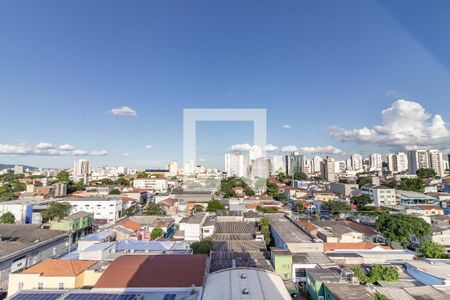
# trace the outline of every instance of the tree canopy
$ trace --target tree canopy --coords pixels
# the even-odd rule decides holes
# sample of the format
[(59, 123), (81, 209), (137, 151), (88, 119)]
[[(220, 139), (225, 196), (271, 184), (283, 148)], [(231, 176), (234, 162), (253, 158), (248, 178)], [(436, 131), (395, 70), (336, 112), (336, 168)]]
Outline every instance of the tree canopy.
[(161, 215), (161, 216), (165, 214), (164, 210), (158, 205), (153, 203), (149, 203), (145, 208), (143, 212), (144, 215)]
[(109, 193), (109, 195), (117, 195), (121, 194), (120, 190), (115, 188), (116, 189), (112, 189)]
[(274, 183), (272, 183), (268, 178), (266, 181), (267, 195), (274, 197), (277, 193), (278, 195), (278, 185)]
[(256, 209), (257, 211), (265, 213), (274, 213), (278, 212), (278, 208), (276, 207), (265, 207), (257, 206)]
[(69, 203), (58, 202), (54, 201), (56, 202), (51, 202), (50, 206), (45, 210), (41, 213), (43, 219), (50, 221), (51, 220), (60, 220), (69, 215), (70, 213), (71, 207)]
[(372, 184), (372, 178), (370, 177), (359, 177), (357, 180), (357, 184), (358, 184), (360, 188), (365, 185), (368, 184)]
[(294, 179), (297, 180), (307, 180), (308, 178), (308, 176), (306, 175), (307, 174), (301, 171), (297, 172), (295, 172), (294, 175)]
[(242, 187), (246, 196), (253, 196), (256, 194), (255, 193), (251, 188), (243, 179), (236, 177), (229, 177), (231, 178), (223, 179), (221, 182), (221, 191), (223, 194), (224, 198), (236, 197), (236, 193), (233, 189), (237, 187)]
[(64, 171), (60, 171), (56, 176), (57, 180), (60, 182), (68, 182), (70, 178), (70, 176), (69, 172), (62, 170)]
[(364, 194), (353, 198), (352, 200), (353, 204), (355, 204), (356, 205), (358, 210), (363, 210), (364, 207), (368, 204), (372, 203), (372, 201), (370, 198), (370, 196)]
[(399, 277), (398, 271), (394, 266), (376, 265), (376, 264), (371, 267), (369, 273), (368, 271), (367, 275), (361, 267), (356, 267), (352, 268), (352, 270), (358, 278), (361, 283), (368, 284), (372, 284), (377, 283), (381, 281), (391, 281), (389, 282), (397, 281)]
[(192, 251), (193, 249), (193, 254), (209, 254), (212, 247), (212, 239), (208, 237), (209, 238), (205, 238), (200, 241), (192, 243), (191, 246)]
[(344, 213), (350, 211), (351, 209), (350, 205), (347, 203), (342, 201), (336, 200), (331, 200), (327, 202), (324, 202), (322, 205), (324, 209), (329, 211), (334, 217), (338, 216), (340, 213)]
[(418, 250), (427, 258), (443, 258), (445, 257), (447, 252), (445, 248), (445, 247), (434, 242), (429, 240), (425, 241), (423, 241), (419, 246)]
[(424, 190), (424, 182), (422, 178), (402, 178), (399, 184), (397, 185), (397, 189), (409, 191), (423, 192)]
[(397, 214), (392, 215), (387, 213), (382, 213), (378, 218), (376, 222), (376, 229), (390, 242), (400, 242), (404, 248), (407, 246), (412, 237), (416, 237), (417, 239), (421, 239), (425, 237), (431, 233), (431, 226), (427, 222), (420, 218), (414, 217), (409, 215)]
[(199, 204), (195, 205), (192, 209), (193, 212), (202, 212), (204, 211), (204, 207), (201, 205), (197, 205)]
[(208, 212), (214, 212), (221, 211), (225, 210), (225, 206), (221, 204), (222, 203), (218, 200), (211, 200), (210, 202), (209, 200), (206, 210)]
[(164, 233), (163, 229), (160, 227), (156, 227), (152, 230), (151, 235), (152, 240), (156, 239), (163, 235)]
[(15, 222), (15, 215), (10, 212), (6, 212), (0, 216), (0, 223), (3, 224), (14, 224)]
[(259, 230), (263, 233), (266, 245), (268, 245), (271, 243), (270, 226), (270, 219), (266, 217), (262, 217), (258, 222), (258, 226)]
[(437, 174), (435, 170), (434, 169), (426, 168), (421, 168), (416, 171), (416, 175), (421, 178), (433, 178), (437, 176)]

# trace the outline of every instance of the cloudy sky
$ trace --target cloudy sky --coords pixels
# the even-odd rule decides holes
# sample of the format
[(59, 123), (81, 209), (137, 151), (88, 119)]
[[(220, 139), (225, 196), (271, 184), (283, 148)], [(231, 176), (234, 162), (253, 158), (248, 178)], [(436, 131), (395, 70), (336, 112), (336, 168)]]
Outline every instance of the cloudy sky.
[[(111, 164), (142, 168), (162, 166), (170, 160), (182, 161), (183, 108), (267, 108), (267, 149), (276, 152), (298, 150), (308, 155), (326, 154), (341, 157), (355, 151), (363, 154), (428, 147), (450, 150), (449, 124), (450, 116), (450, 1), (444, 1), (383, 1), (206, 1), (80, 1), (72, 2), (50, 1), (1, 1), (0, 6), (0, 163), (15, 163), (46, 167), (69, 167), (76, 158), (88, 158), (94, 165)], [(233, 146), (246, 148), (252, 144), (253, 128), (250, 122), (200, 122), (197, 126), (197, 157), (212, 166), (221, 167), (224, 153)]]

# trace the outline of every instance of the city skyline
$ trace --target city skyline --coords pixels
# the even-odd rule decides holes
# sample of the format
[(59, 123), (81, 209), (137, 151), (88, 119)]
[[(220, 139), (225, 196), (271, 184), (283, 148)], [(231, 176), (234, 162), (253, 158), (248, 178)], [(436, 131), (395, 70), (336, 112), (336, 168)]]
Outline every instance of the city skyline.
[[(285, 5), (255, 2), (216, 4), (201, 1), (175, 9), (184, 3), (142, 3), (135, 5), (110, 4), (108, 14), (102, 13), (106, 2), (90, 4), (91, 13), (87, 13), (83, 6), (61, 3), (48, 10), (50, 3), (30, 3), (28, 11), (12, 1), (0, 4), (0, 63), (0, 97), (4, 113), (0, 121), (0, 163), (69, 168), (76, 158), (89, 159), (93, 165), (118, 164), (136, 168), (159, 167), (173, 160), (182, 161), (182, 112), (184, 108), (267, 108), (268, 143), (281, 148), (294, 145), (306, 152), (317, 151), (322, 155), (357, 152), (366, 155), (411, 149), (417, 141), (419, 148), (436, 148), (448, 153), (450, 143), (448, 98), (450, 87), (448, 52), (450, 45), (445, 39), (445, 30), (435, 30), (450, 24), (442, 13), (450, 8), (445, 2), (431, 6), (411, 3), (408, 13), (401, 10), (403, 2), (369, 1), (330, 4), (326, 6), (291, 2)], [(198, 158), (207, 161), (213, 166), (223, 166), (223, 155), (234, 144), (252, 144), (252, 127), (250, 123), (205, 122), (198, 129)]]

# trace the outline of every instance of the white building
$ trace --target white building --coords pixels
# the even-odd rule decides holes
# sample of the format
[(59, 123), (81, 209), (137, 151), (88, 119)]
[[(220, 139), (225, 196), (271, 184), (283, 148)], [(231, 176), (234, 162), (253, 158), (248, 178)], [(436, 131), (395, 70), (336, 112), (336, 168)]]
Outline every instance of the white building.
[(270, 175), (270, 169), (271, 171), (270, 163), (270, 159), (262, 157), (261, 157), (251, 161), (251, 177), (254, 178), (258, 177), (261, 178), (268, 178)]
[(271, 175), (276, 175), (280, 173), (280, 172), (285, 173), (285, 168), (284, 170), (285, 165), (283, 160), (283, 156), (279, 155), (275, 155), (271, 157)]
[(249, 153), (249, 158), (250, 162), (255, 159), (259, 158), (263, 156), (261, 147), (257, 146), (258, 145), (254, 145), (250, 148)]
[(360, 172), (364, 171), (363, 170), (363, 159), (361, 155), (357, 153), (353, 153), (350, 158), (351, 162), (351, 166), (353, 171)]
[(194, 161), (189, 161), (184, 164), (184, 174), (185, 176), (194, 175), (195, 169), (196, 168), (195, 163)]
[(314, 156), (312, 160), (313, 160), (312, 169), (313, 172), (315, 173), (319, 173), (321, 170), (321, 163), (323, 159), (319, 156)]
[(383, 186), (378, 186), (366, 185), (368, 186), (363, 186), (361, 189), (361, 193), (369, 196), (375, 206), (394, 206), (398, 205), (398, 202), (397, 202), (395, 189)]
[(179, 223), (179, 231), (184, 233), (184, 240), (187, 241), (199, 241), (203, 238), (203, 234), (202, 227), (205, 222), (207, 218), (207, 214), (203, 213), (197, 213), (195, 215), (181, 219)]
[(382, 155), (378, 153), (372, 153), (370, 156), (370, 170), (381, 170), (382, 168)]
[(71, 205), (71, 214), (73, 214), (82, 211), (90, 213), (93, 213), (94, 219), (105, 223), (113, 223), (122, 217), (122, 210), (123, 206), (122, 199), (121, 197), (119, 198), (65, 198), (58, 201), (68, 203)]
[(82, 179), (86, 182), (85, 183), (87, 182), (87, 177), (88, 179), (90, 169), (89, 168), (89, 161), (82, 159), (75, 161), (73, 166), (72, 175), (74, 181), (78, 181)]
[(430, 150), (428, 151), (429, 157), (429, 161), (430, 165), (429, 168), (434, 169), (436, 173), (438, 176), (444, 177), (444, 170), (445, 172), (443, 156), (441, 151), (437, 150)]
[(334, 163), (335, 169), (335, 173), (341, 173), (345, 172), (346, 168), (346, 162), (341, 160), (342, 161), (335, 161)]
[(20, 165), (15, 165), (14, 168), (14, 173), (15, 175), (19, 175), (24, 173), (24, 166)]
[(167, 192), (168, 186), (168, 180), (164, 178), (139, 178), (134, 180), (133, 181), (133, 187), (136, 189), (150, 189), (154, 190), (158, 192), (163, 192), (161, 193)]
[(426, 169), (433, 169), (438, 176), (444, 176), (444, 166), (442, 153), (438, 150), (416, 150), (408, 152), (409, 162), (409, 174), (416, 174), (417, 170), (425, 168)]
[(225, 167), (224, 169), (227, 174), (228, 177), (236, 176), (237, 177), (247, 177), (247, 172), (246, 161), (244, 155), (236, 153), (228, 153), (226, 154), (225, 155)]
[(172, 161), (174, 162), (170, 162), (168, 165), (169, 172), (169, 176), (176, 176), (178, 173), (178, 165), (176, 161)]
[(336, 178), (334, 170), (334, 159), (330, 157), (327, 156), (322, 162), (321, 167), (321, 178), (327, 181), (335, 181)]
[(399, 153), (391, 153), (387, 155), (387, 159), (388, 167), (389, 171), (395, 173), (403, 172), (408, 170), (408, 156), (406, 153), (402, 152), (397, 152)]

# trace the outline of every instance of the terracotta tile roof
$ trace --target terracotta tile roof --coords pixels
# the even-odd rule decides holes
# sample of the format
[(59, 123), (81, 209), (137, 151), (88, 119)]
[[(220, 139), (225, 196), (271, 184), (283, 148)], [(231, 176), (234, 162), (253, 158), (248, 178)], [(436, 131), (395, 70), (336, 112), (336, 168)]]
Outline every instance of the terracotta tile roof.
[(137, 232), (141, 229), (141, 225), (140, 224), (133, 221), (129, 219), (127, 219), (117, 224), (120, 225), (135, 232)]
[(324, 243), (324, 251), (343, 250), (369, 250), (374, 248), (378, 246), (387, 250), (391, 250), (391, 247), (372, 243), (365, 241), (361, 242), (353, 243)]
[(297, 220), (296, 223), (298, 225), (302, 228), (303, 228), (308, 231), (310, 232), (316, 230), (317, 228), (317, 227), (310, 223), (310, 222), (302, 220)]
[(79, 260), (69, 260), (51, 259), (47, 259), (21, 272), (21, 274), (41, 274), (41, 276), (76, 276), (89, 268), (96, 263), (95, 261)]
[(367, 236), (369, 236), (376, 235), (377, 233), (374, 227), (358, 223), (351, 221), (346, 221), (347, 225), (353, 230), (364, 234)]
[(417, 207), (424, 210), (432, 210), (430, 209), (442, 210), (442, 208), (436, 205), (428, 204), (423, 204), (421, 205), (416, 205), (416, 207)]
[(121, 256), (112, 262), (96, 283), (95, 288), (149, 288), (153, 287), (170, 288), (201, 286), (204, 279), (207, 255), (167, 255), (127, 255)]
[(127, 197), (123, 197), (122, 200), (124, 202), (137, 202), (137, 200), (133, 198)]

